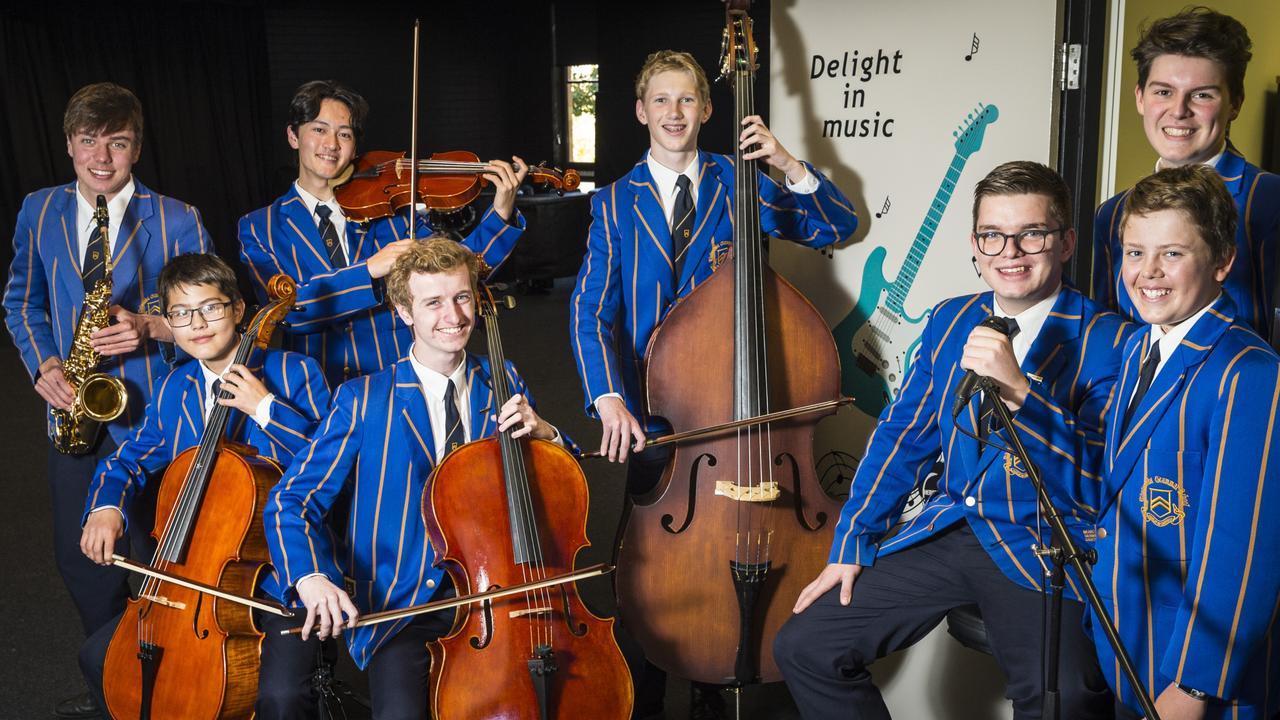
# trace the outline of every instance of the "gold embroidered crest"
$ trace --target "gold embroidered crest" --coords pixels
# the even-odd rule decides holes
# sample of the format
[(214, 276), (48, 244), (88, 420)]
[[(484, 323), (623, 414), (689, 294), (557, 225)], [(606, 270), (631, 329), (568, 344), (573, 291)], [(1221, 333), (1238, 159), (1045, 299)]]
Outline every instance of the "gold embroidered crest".
[(158, 293), (143, 298), (139, 311), (141, 314), (162, 315), (162, 304)]
[(1029, 476), (1022, 464), (1020, 459), (1011, 453), (1004, 453), (1004, 468), (1007, 475), (1013, 475), (1020, 478), (1028, 478)]
[(1144, 521), (1159, 527), (1182, 524), (1185, 516), (1185, 508), (1188, 503), (1187, 494), (1180, 484), (1167, 478), (1156, 476), (1152, 476), (1144, 479), (1141, 497)]
[(728, 257), (733, 244), (727, 240), (716, 243), (713, 243), (709, 257), (710, 264), (713, 271), (717, 269)]

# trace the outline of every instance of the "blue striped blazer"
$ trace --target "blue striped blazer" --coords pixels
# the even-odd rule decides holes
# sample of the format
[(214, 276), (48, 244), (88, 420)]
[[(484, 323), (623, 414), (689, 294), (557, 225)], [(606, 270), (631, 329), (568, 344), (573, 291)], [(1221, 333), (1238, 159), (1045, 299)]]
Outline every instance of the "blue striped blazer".
[[(181, 365), (160, 382), (155, 399), (148, 405), (142, 424), (108, 457), (99, 462), (86, 499), (85, 519), (94, 508), (117, 507), (128, 523), (128, 508), (132, 507), (132, 498), (146, 485), (148, 478), (172, 463), (180, 453), (198, 445), (205, 428), (205, 384), (200, 362), (193, 359)], [(295, 453), (304, 447), (319, 424), (330, 399), (328, 387), (317, 363), (306, 355), (276, 350), (254, 350), (246, 365), (274, 396), (267, 427), (260, 427), (254, 419), (234, 408), (228, 416), (226, 438), (257, 448), (260, 456), (287, 468)], [(272, 592), (275, 581), (267, 577), (263, 588)]]
[[(6, 324), (33, 383), (40, 366), (49, 357), (67, 357), (72, 344), (84, 296), (76, 223), (76, 183), (36, 190), (25, 198), (18, 216), (14, 239), (14, 256), (4, 294)], [(209, 251), (210, 242), (196, 208), (150, 190), (135, 177), (135, 189), (113, 247), (113, 303), (135, 313), (156, 312), (161, 305), (155, 285), (160, 271), (169, 259), (181, 253)], [(141, 420), (155, 385), (168, 374), (174, 355), (172, 345), (149, 340), (127, 355), (104, 359), (98, 369), (122, 379), (130, 397), (125, 412), (107, 427), (115, 442), (121, 443)]]
[[(1271, 337), (1273, 307), (1272, 294), (1276, 286), (1276, 266), (1280, 249), (1280, 176), (1263, 171), (1245, 160), (1229, 143), (1214, 169), (1221, 175), (1237, 206), (1236, 260), (1223, 287), (1237, 307), (1237, 318), (1266, 339)], [(1094, 227), (1094, 250), (1092, 263), (1093, 297), (1106, 306), (1137, 322), (1141, 319), (1123, 284), (1120, 274), (1123, 258), (1120, 236), (1120, 223), (1127, 190), (1105, 201), (1097, 210)]]
[[(346, 229), (350, 265), (336, 271), (331, 264), (315, 221), (294, 186), (271, 205), (243, 216), (238, 225), (242, 256), (260, 300), (266, 301), (266, 282), (277, 273), (286, 273), (298, 283), (297, 303), (281, 333), (285, 347), (311, 356), (319, 362), (333, 388), (350, 378), (370, 373), (391, 365), (406, 355), (412, 341), (410, 328), (396, 318), (394, 310), (384, 297), (382, 281), (371, 279), (365, 262), (386, 244), (408, 237), (408, 212), (367, 223), (347, 222)], [(487, 264), (496, 268), (508, 257), (524, 227), (524, 218), (517, 213), (517, 226), (510, 226), (490, 208), (474, 231), (464, 241), (464, 245), (481, 255)], [(420, 215), (417, 235), (424, 236), (432, 232)]]
[[(959, 430), (977, 434), (980, 393), (953, 419), (952, 410), (958, 384), (965, 373), (959, 364), (969, 333), (993, 312), (993, 295), (989, 292), (949, 299), (936, 306), (923, 332), (920, 348), (898, 398), (883, 410), (854, 478), (835, 531), (829, 562), (872, 565), (877, 556), (911, 547), (960, 522), (967, 522), (1004, 575), (1023, 588), (1042, 589), (1040, 565), (1030, 546), (1051, 540), (1048, 527), (1037, 533), (1038, 498), (1022, 464), (1010, 454), (979, 444)], [(1102, 492), (1103, 417), (1113, 398), (1119, 348), (1136, 327), (1065, 286), (1020, 366), (1031, 380), (1031, 392), (1013, 420), (1077, 543), (1085, 544), (1086, 530), (1092, 531)], [(906, 497), (942, 454), (945, 463), (937, 492), (896, 535), (885, 537), (901, 515)], [(1068, 575), (1067, 595), (1081, 598), (1076, 579)], [(1005, 429), (991, 434), (989, 439), (1008, 447)]]
[[(594, 416), (593, 400), (607, 393), (620, 393), (631, 413), (652, 433), (666, 426), (647, 415), (640, 376), (649, 338), (677, 300), (708, 279), (732, 243), (734, 168), (730, 157), (700, 151), (695, 229), (680, 279), (674, 277), (673, 246), (661, 201), (644, 157), (629, 174), (594, 194), (587, 251), (570, 302), (570, 335), (577, 366), (583, 384), (587, 412)], [(813, 194), (794, 194), (763, 173), (759, 173), (761, 227), (764, 233), (816, 248), (850, 239), (858, 223), (852, 203), (823, 175), (807, 165), (820, 184)]]
[[(354, 580), (354, 603), (362, 613), (407, 607), (429, 601), (445, 572), (431, 565), (435, 560), (420, 509), (429, 476), (436, 463), (434, 434), (421, 384), (407, 357), (382, 371), (344, 383), (336, 392), (330, 411), (310, 446), (299, 454), (269, 498), (264, 518), (273, 563), (282, 576), (281, 602), (296, 602), (295, 582), (308, 575), (321, 572), (341, 588), (344, 576)], [(488, 358), (467, 354), (471, 439), (485, 438), (497, 431)], [(402, 620), (345, 631), (352, 658), (363, 669), (374, 653), (409, 622)], [(326, 524), (326, 514), (342, 495), (350, 496), (350, 508), (346, 527), (333, 529), (342, 539), (336, 547)], [(528, 393), (525, 385), (510, 362), (506, 369), (512, 393)]]
[[(1280, 567), (1273, 554), (1280, 541), (1280, 521), (1267, 513), (1280, 506), (1280, 442), (1276, 442), (1280, 409), (1280, 358), (1235, 316), (1234, 302), (1224, 293), (1194, 325), (1161, 370), (1135, 410), (1129, 429), (1118, 426), (1138, 380), (1140, 365), (1150, 343), (1150, 332), (1135, 334), (1124, 348), (1122, 372), (1107, 431), (1105, 493), (1099, 525), (1099, 559), (1092, 576), (1145, 685), (1156, 696), (1173, 681), (1229, 701), (1211, 701), (1208, 718), (1268, 719), (1280, 708)], [(1097, 623), (1092, 623), (1101, 666), (1124, 703), (1137, 712), (1138, 706)]]

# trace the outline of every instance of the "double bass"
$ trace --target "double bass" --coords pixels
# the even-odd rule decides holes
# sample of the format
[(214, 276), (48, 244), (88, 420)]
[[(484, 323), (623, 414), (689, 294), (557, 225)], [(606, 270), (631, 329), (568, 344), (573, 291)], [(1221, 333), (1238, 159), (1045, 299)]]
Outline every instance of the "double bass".
[[(160, 572), (146, 576), (136, 599), (131, 599), (109, 643), (104, 666), (103, 689), (110, 716), (119, 720), (195, 720), (201, 718), (247, 718), (252, 715), (257, 692), (261, 633), (253, 626), (250, 597), (269, 558), (261, 515), (269, 492), (281, 475), (281, 466), (250, 448), (224, 439), (230, 408), (219, 403), (210, 411), (199, 445), (180, 454), (165, 472), (158, 492), (155, 523), (157, 549), (149, 567)], [(232, 363), (245, 363), (254, 347), (266, 348), (276, 324), (293, 308), (296, 286), (291, 278), (278, 274), (267, 284), (274, 301), (257, 313), (242, 335)], [(211, 586), (215, 593), (198, 590), (201, 585)], [(163, 578), (174, 575), (180, 583)]]
[[(782, 679), (771, 652), (772, 641), (802, 588), (824, 568), (840, 505), (820, 488), (813, 468), (813, 427), (824, 413), (788, 414), (788, 410), (810, 406), (834, 408), (839, 402), (839, 363), (835, 343), (825, 321), (805, 297), (767, 265), (761, 231), (757, 163), (736, 150), (732, 255), (703, 283), (672, 309), (650, 340), (645, 371), (649, 414), (666, 418), (676, 432), (699, 439), (677, 445), (657, 486), (648, 495), (635, 499), (620, 537), (615, 580), (620, 616), (651, 662), (672, 673), (695, 681), (736, 686)], [(744, 1), (729, 2), (722, 71), (733, 83), (736, 129), (755, 111), (752, 87), (756, 50)], [(695, 431), (713, 426), (733, 429), (714, 433)], [(786, 418), (757, 424), (761, 418)]]
[[(629, 671), (612, 633), (613, 620), (595, 616), (584, 606), (573, 583), (564, 582), (463, 607), (450, 634), (430, 643), (431, 714), (439, 720), (579, 720), (628, 720), (634, 697)], [(511, 437), (511, 430), (457, 447), (434, 469), (421, 507), (430, 540), (461, 596), (569, 574), (580, 551), (590, 545), (585, 534), (589, 492), (581, 467), (570, 452), (550, 441)], [(512, 395), (497, 322), (497, 305), (486, 289), (480, 305), (488, 342), (494, 410), (502, 407)]]

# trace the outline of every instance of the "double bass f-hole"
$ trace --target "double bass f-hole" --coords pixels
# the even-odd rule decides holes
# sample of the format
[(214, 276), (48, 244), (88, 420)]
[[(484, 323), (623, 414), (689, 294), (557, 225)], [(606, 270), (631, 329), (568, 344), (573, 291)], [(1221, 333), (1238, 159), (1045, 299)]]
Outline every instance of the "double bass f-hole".
[(691, 468), (688, 486), (688, 498), (686, 506), (686, 514), (682, 524), (679, 528), (673, 529), (674, 516), (670, 514), (664, 514), (661, 518), (661, 524), (664, 530), (674, 535), (684, 532), (689, 526), (693, 519), (696, 507), (699, 469), (705, 459), (707, 467), (714, 467), (717, 463), (715, 456), (709, 453), (703, 453), (696, 458)]
[(794, 490), (795, 496), (794, 508), (797, 520), (803, 527), (812, 532), (820, 531), (826, 524), (828, 516), (825, 512), (818, 511), (815, 516), (816, 524), (809, 522), (805, 515), (804, 506), (804, 500), (800, 475), (799, 466), (792, 454), (787, 451), (774, 458), (774, 465), (781, 467), (785, 461), (789, 462), (791, 474), (791, 486)]

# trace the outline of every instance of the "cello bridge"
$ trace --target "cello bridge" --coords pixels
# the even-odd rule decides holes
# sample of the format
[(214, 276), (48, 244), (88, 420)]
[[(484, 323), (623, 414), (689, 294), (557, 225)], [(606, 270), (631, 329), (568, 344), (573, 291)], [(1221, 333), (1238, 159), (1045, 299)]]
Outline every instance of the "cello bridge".
[(140, 596), (140, 599), (158, 604), (178, 610), (184, 610), (187, 606), (183, 602), (171, 600), (164, 596), (156, 595), (149, 595), (145, 594)]
[(750, 486), (742, 486), (729, 481), (717, 481), (715, 485), (715, 495), (723, 496), (735, 501), (744, 502), (771, 502), (777, 500), (781, 494), (777, 481), (765, 481), (759, 484)]
[(542, 614), (552, 614), (552, 608), (548, 607), (533, 607), (519, 610), (513, 610), (508, 613), (509, 618), (513, 619), (524, 616)]

